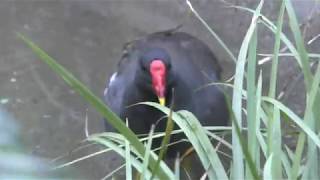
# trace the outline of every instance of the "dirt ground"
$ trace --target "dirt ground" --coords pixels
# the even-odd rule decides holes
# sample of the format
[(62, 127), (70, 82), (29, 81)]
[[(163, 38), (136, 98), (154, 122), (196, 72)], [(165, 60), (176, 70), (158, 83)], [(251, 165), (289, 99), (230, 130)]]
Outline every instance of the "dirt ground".
[[(0, 99), (1, 107), (9, 111), (15, 118), (21, 127), (22, 138), (28, 153), (52, 160), (66, 154), (78, 145), (85, 137), (85, 121), (87, 113), (89, 133), (103, 132), (103, 123), (100, 116), (77, 94), (71, 89), (31, 52), (16, 36), (15, 32), (20, 32), (33, 40), (89, 87), (97, 96), (102, 96), (107, 78), (112, 74), (117, 61), (121, 55), (122, 45), (126, 42), (153, 32), (169, 29), (183, 23), (182, 31), (189, 32), (207, 43), (215, 53), (222, 65), (225, 79), (233, 74), (233, 63), (217, 42), (195, 17), (190, 14), (184, 0), (173, 1), (169, 0), (148, 1), (144, 0), (64, 0), (0, 0)], [(253, 8), (257, 6), (257, 1), (251, 0), (212, 0), (193, 0), (193, 4), (199, 13), (225, 42), (236, 56), (251, 18), (249, 13), (229, 7), (227, 3)], [(300, 71), (294, 60), (289, 58), (284, 58), (280, 60), (279, 85), (280, 92), (283, 88), (288, 92), (292, 92), (282, 99), (299, 114), (303, 111), (303, 87)], [(77, 176), (86, 179), (100, 179), (117, 166), (119, 160), (113, 155), (102, 155), (74, 164)], [(311, 0), (295, 0), (294, 3), (299, 21), (305, 30), (305, 37), (307, 41), (320, 34), (320, 7)], [(273, 48), (273, 36), (267, 29), (261, 26), (259, 30), (259, 53), (271, 53)], [(275, 21), (280, 2), (275, 0), (265, 2), (263, 11), (265, 15)], [(98, 148), (90, 148), (78, 153), (72, 153), (63, 158), (65, 162), (92, 152)], [(320, 41), (316, 40), (307, 46), (310, 52), (319, 53), (320, 47)], [(260, 66), (263, 70), (264, 78), (268, 78), (270, 65), (270, 61)], [(269, 84), (265, 80), (264, 88)], [(285, 31), (290, 31), (286, 25)]]

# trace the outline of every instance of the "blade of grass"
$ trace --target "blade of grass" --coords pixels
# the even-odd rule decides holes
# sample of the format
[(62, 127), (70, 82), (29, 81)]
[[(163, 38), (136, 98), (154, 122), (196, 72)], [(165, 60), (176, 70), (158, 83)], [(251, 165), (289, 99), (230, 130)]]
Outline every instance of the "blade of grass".
[(148, 169), (149, 158), (151, 154), (151, 149), (153, 137), (153, 135), (155, 127), (153, 124), (151, 127), (150, 133), (149, 131), (148, 139), (146, 147), (146, 151), (143, 161), (143, 167), (142, 172), (140, 178), (142, 180), (146, 177), (146, 173)]
[[(217, 179), (223, 178), (227, 178), (227, 175), (221, 161), (208, 136), (207, 136), (205, 131), (198, 120), (191, 112), (183, 110), (182, 110), (177, 113), (189, 124), (190, 129), (194, 134), (198, 140), (199, 144), (200, 142), (200, 147), (197, 148), (202, 148), (207, 157), (209, 161), (207, 166), (204, 166), (207, 173), (210, 178), (211, 179), (209, 172), (213, 170), (216, 174)], [(221, 169), (215, 169), (216, 167), (218, 168), (219, 167)]]
[[(263, 145), (265, 145), (265, 143), (260, 131), (261, 123), (261, 103), (262, 85), (262, 71), (260, 71), (257, 84), (256, 95), (256, 116), (256, 121), (255, 134), (252, 135), (256, 137), (257, 144), (258, 143), (261, 145), (257, 148), (255, 155), (255, 160), (256, 166), (259, 170), (260, 168), (260, 158), (261, 160), (260, 153), (260, 148), (263, 152)], [(259, 140), (261, 142), (258, 142)]]
[[(257, 180), (261, 179), (258, 173), (258, 171), (254, 164), (254, 163), (247, 147), (244, 142), (245, 142), (240, 130), (240, 128), (237, 123), (235, 119), (236, 118), (233, 112), (232, 111), (230, 103), (230, 98), (225, 94), (227, 104), (229, 111), (230, 115), (231, 113), (231, 118), (230, 118), (235, 125), (236, 135), (238, 137), (240, 145), (242, 151), (249, 168), (251, 172), (253, 179)], [(231, 178), (234, 179), (235, 179), (233, 173), (235, 171), (231, 171)], [(235, 167), (236, 166), (231, 166), (231, 169)]]
[(288, 176), (285, 178), (289, 179), (292, 179), (291, 173), (291, 169), (290, 162), (287, 155), (283, 152), (282, 152), (281, 156), (281, 160), (286, 174)]
[(304, 121), (291, 110), (280, 102), (274, 99), (267, 97), (262, 97), (262, 100), (267, 102), (271, 103), (278, 108), (283, 112), (296, 124), (303, 130), (305, 134), (307, 134), (318, 147), (319, 149), (320, 147), (320, 140), (318, 136), (308, 127)]
[(270, 81), (269, 94), (268, 96), (272, 98), (275, 98), (276, 94), (276, 85), (277, 79), (278, 63), (279, 59), (280, 43), (280, 34), (282, 31), (283, 18), (285, 10), (285, 6), (284, 1), (282, 1), (278, 18), (275, 36), (275, 41), (273, 54), (273, 59), (272, 63)]
[(287, 153), (290, 160), (293, 161), (294, 157), (294, 154), (290, 148), (286, 145), (285, 144), (285, 148)]
[(113, 170), (105, 176), (102, 178), (100, 179), (102, 180), (111, 179), (113, 175), (119, 171), (123, 168), (125, 167), (125, 163), (123, 164), (117, 168)]
[(270, 154), (270, 155), (267, 160), (265, 164), (264, 171), (263, 170), (263, 175), (264, 179), (268, 180), (269, 178), (270, 180), (273, 179), (272, 166), (273, 163), (271, 162), (275, 159), (273, 159), (273, 154)]
[[(313, 107), (315, 103), (318, 90), (319, 90), (320, 76), (320, 64), (318, 64), (317, 71), (316, 71), (314, 79), (311, 85), (310, 95), (307, 97), (307, 101), (305, 113), (305, 117), (304, 118), (308, 126), (314, 131), (316, 130), (315, 126), (316, 126), (315, 122), (315, 118), (313, 112)], [(313, 141), (308, 136), (308, 147), (307, 152), (308, 150), (307, 158), (308, 160), (306, 164), (306, 171), (310, 173), (304, 173), (305, 178), (310, 179), (314, 179), (318, 177), (319, 177), (318, 172), (319, 171), (313, 168), (315, 167), (313, 166), (318, 167), (318, 156), (316, 148), (314, 144), (315, 143), (309, 143)]]
[(52, 169), (55, 170), (69, 166), (70, 166), (76, 163), (96, 156), (107, 152), (112, 151), (112, 149), (108, 148), (106, 149), (104, 149), (90, 154), (76, 159), (65, 163), (57, 166)]
[(126, 179), (128, 180), (132, 180), (132, 164), (130, 156), (131, 155), (130, 151), (131, 153), (129, 141), (125, 140), (125, 154), (126, 170)]
[(193, 7), (190, 1), (188, 0), (186, 0), (186, 2), (191, 11), (196, 17), (205, 27), (210, 33), (218, 42), (223, 48), (234, 62), (236, 62), (236, 58), (235, 57), (231, 51), (223, 41), (213, 30), (199, 14)]
[[(282, 146), (281, 124), (280, 117), (280, 112), (278, 108), (277, 107), (273, 107), (272, 118), (271, 116), (270, 121), (273, 121), (273, 123), (271, 127), (267, 127), (271, 129), (272, 129), (271, 135), (272, 139), (270, 138), (268, 143), (269, 143), (270, 147), (271, 145), (270, 150), (271, 154), (273, 154), (272, 167), (272, 175), (273, 179), (283, 179), (282, 174), (282, 168), (281, 161), (282, 149), (281, 144)], [(276, 154), (273, 153), (278, 153)]]
[[(299, 47), (302, 52), (302, 57), (300, 53), (294, 48), (294, 46), (286, 36), (281, 31), (280, 36), (281, 40), (283, 41), (296, 59), (300, 66), (306, 74), (309, 74), (308, 71), (309, 68), (302, 64), (307, 64), (302, 62), (304, 60), (300, 58), (308, 58), (308, 55), (305, 50), (301, 36), (301, 35), (295, 16), (290, 16), (292, 20), (293, 18), (294, 23), (291, 23), (291, 27), (296, 28), (292, 31), (295, 33), (295, 39), (299, 41)], [(296, 166), (300, 164), (300, 160), (296, 160), (301, 158), (301, 153), (303, 152), (304, 142), (304, 135), (303, 133), (299, 139), (298, 145), (302, 145), (300, 146), (296, 146), (298, 147), (296, 153), (299, 156), (296, 156), (294, 166)], [(276, 28), (272, 23), (272, 22), (265, 17), (266, 16), (261, 15), (262, 21), (269, 29), (275, 33), (276, 32)], [(255, 11), (248, 8), (238, 7), (235, 8), (241, 9), (254, 13)], [(293, 168), (292, 172), (297, 173), (297, 168)], [(291, 14), (295, 14), (294, 13), (292, 6), (291, 7)], [(319, 107), (317, 102), (317, 106), (319, 110)], [(319, 115), (319, 111), (315, 111), (318, 113)], [(318, 114), (317, 117), (319, 116)]]
[[(97, 97), (85, 86), (69, 72), (46, 53), (30, 40), (22, 35), (23, 34), (17, 33), (18, 37), (29, 47), (33, 50), (35, 54), (63, 79), (75, 90), (93, 106), (112, 126), (127, 138), (130, 143), (139, 153), (138, 156), (143, 157), (145, 153), (145, 149), (142, 143), (138, 139), (136, 135), (128, 128), (126, 126), (124, 122), (115, 114)], [(159, 178), (174, 178), (174, 175), (168, 167), (165, 166), (159, 170)], [(150, 166), (154, 168), (156, 164), (156, 160), (152, 157), (150, 160)]]
[[(190, 112), (184, 111), (180, 111), (176, 112), (172, 112), (172, 119), (184, 132), (190, 142), (193, 146), (199, 157), (205, 169), (208, 173), (209, 179), (227, 179), (227, 176), (223, 166), (217, 154), (210, 141), (210, 140), (206, 134), (206, 132), (203, 128), (198, 120)], [(168, 115), (171, 110), (166, 107), (160, 106), (159, 104), (151, 102), (145, 102), (140, 104), (148, 105), (156, 108)]]
[[(249, 49), (247, 71), (247, 104), (247, 109), (248, 137), (248, 145), (249, 153), (252, 155), (254, 164), (256, 165), (257, 161), (256, 156), (257, 151), (259, 151), (256, 135), (256, 124), (257, 120), (256, 118), (257, 110), (256, 105), (257, 107), (256, 101), (257, 97), (256, 96), (256, 63), (257, 41), (257, 35), (258, 27), (256, 27), (251, 38), (251, 41), (249, 45)], [(252, 176), (248, 167), (246, 170), (246, 178), (248, 179), (252, 179)]]
[(287, 0), (283, 0), (285, 1), (285, 5), (289, 19), (289, 24), (293, 34), (296, 44), (298, 52), (298, 54), (300, 57), (301, 61), (301, 65), (302, 71), (304, 75), (306, 86), (307, 91), (310, 91), (312, 79), (312, 75), (310, 70), (308, 54), (305, 48), (304, 43), (300, 29), (294, 10), (292, 6), (291, 1)]
[(153, 174), (151, 178), (151, 180), (153, 179), (155, 174), (154, 174), (158, 169), (159, 164), (161, 160), (165, 157), (167, 150), (167, 145), (170, 141), (171, 134), (173, 130), (174, 126), (174, 124), (172, 118), (172, 111), (174, 103), (175, 102), (172, 102), (169, 114), (167, 121), (165, 132), (165, 135), (161, 143), (161, 147), (157, 162), (155, 168), (152, 172)]
[[(262, 86), (262, 72), (260, 71), (259, 79), (258, 80), (256, 96), (257, 100), (257, 115), (256, 134), (258, 141), (260, 145), (260, 147), (263, 153), (264, 157), (266, 157), (267, 150), (267, 146), (265, 141), (261, 132), (261, 124), (262, 114), (266, 114), (262, 111), (264, 110), (261, 107)], [(257, 155), (257, 160), (260, 160), (260, 151), (257, 151), (258, 157)], [(257, 163), (257, 166), (260, 166), (260, 163)]]
[[(308, 105), (312, 110), (313, 102), (310, 106), (310, 98), (309, 98), (313, 79), (312, 76), (309, 63), (309, 59), (307, 51), (305, 47), (303, 38), (298, 23), (293, 7), (290, 1), (286, 0), (285, 3), (289, 19), (289, 24), (294, 37), (299, 55), (301, 59), (302, 67), (302, 71), (304, 75), (304, 81), (307, 93), (307, 109)], [(317, 149), (316, 148), (310, 136), (308, 136), (308, 144), (307, 142), (308, 148), (307, 154), (308, 160), (306, 170), (310, 172), (306, 178), (312, 178), (310, 179), (318, 178), (318, 152), (314, 150)], [(306, 111), (304, 119), (307, 124), (312, 129), (310, 130), (315, 130), (315, 125), (313, 115), (318, 115), (319, 115), (317, 108), (314, 114), (310, 111)], [(299, 135), (303, 138), (299, 139), (304, 142), (305, 135), (301, 134)], [(302, 151), (294, 153), (299, 157), (300, 155), (297, 153), (302, 153)], [(318, 108), (320, 102), (316, 102)], [(318, 91), (316, 88), (315, 96)], [(295, 166), (299, 166), (296, 163)], [(292, 177), (295, 178), (297, 177)]]
[[(118, 143), (116, 143), (106, 138), (95, 136), (91, 137), (89, 137), (88, 140), (91, 141), (97, 142), (106, 146), (112, 149), (116, 152), (121, 156), (125, 158), (126, 158), (130, 158), (125, 160), (127, 161), (131, 161), (131, 163), (141, 174), (143, 165), (140, 161), (137, 160), (135, 156), (131, 155), (130, 155), (127, 157), (126, 156), (126, 152), (124, 148), (119, 147)], [(151, 176), (151, 173), (152, 172), (148, 171), (145, 174), (147, 175), (145, 176), (148, 180)]]
[[(268, 131), (267, 135), (268, 143), (268, 156), (273, 156), (272, 160), (271, 169), (271, 176), (275, 179), (282, 179), (282, 171), (281, 158), (282, 154), (281, 145), (281, 137), (282, 139), (281, 133), (280, 112), (278, 108), (274, 106), (271, 106), (272, 112), (268, 122)], [(278, 18), (277, 23), (275, 35), (275, 41), (273, 55), (274, 53), (272, 64), (270, 82), (269, 93), (269, 97), (274, 98), (276, 97), (276, 89), (278, 65), (279, 58), (278, 56), (280, 49), (280, 34), (282, 31), (283, 18), (285, 10), (285, 5), (284, 1), (282, 1)]]
[[(310, 58), (314, 58), (315, 61), (319, 61), (320, 55), (320, 54), (316, 53), (308, 53), (308, 57)], [(294, 57), (294, 54), (290, 53), (280, 53), (279, 52), (278, 57), (287, 57), (285, 56), (290, 57)], [(264, 57), (272, 57), (275, 55), (273, 54), (268, 54), (260, 53), (257, 55)]]
[(215, 134), (208, 131), (205, 133), (210, 137), (211, 137), (216, 140), (220, 143), (224, 145), (231, 150), (232, 150), (232, 145), (228, 142), (222, 138), (216, 135)]
[[(301, 62), (300, 57), (298, 53), (296, 48), (295, 47), (283, 32), (280, 33), (280, 38), (282, 42), (286, 45), (291, 52), (292, 54), (296, 59), (299, 65), (301, 66)], [(274, 33), (276, 33), (276, 27), (272, 22), (272, 21), (267, 18), (267, 17), (262, 14), (259, 14), (263, 24), (268, 28)], [(237, 9), (244, 10), (253, 14), (255, 13), (255, 10), (250, 9), (250, 8), (239, 6), (230, 6)]]
[[(261, 9), (263, 4), (263, 0), (259, 4), (252, 18), (252, 20), (247, 32), (242, 43), (240, 50), (236, 67), (234, 86), (233, 96), (232, 109), (235, 115), (235, 120), (232, 125), (233, 127), (232, 133), (233, 153), (233, 168), (232, 168), (234, 172), (232, 173), (234, 179), (244, 179), (244, 172), (243, 155), (241, 146), (238, 137), (235, 122), (238, 126), (242, 127), (242, 115), (241, 111), (242, 107), (242, 94), (245, 64), (247, 56), (248, 47), (252, 36), (255, 30)], [(240, 129), (240, 135), (241, 133), (241, 127)]]
[(292, 168), (291, 173), (293, 179), (298, 179), (299, 173), (300, 168), (301, 170), (301, 160), (304, 147), (304, 146), (306, 139), (306, 134), (304, 133), (300, 133), (300, 135), (298, 137), (296, 148), (294, 155)]
[(174, 167), (175, 171), (175, 178), (176, 180), (180, 180), (180, 159), (179, 154), (178, 154), (175, 160), (175, 167), (174, 165), (175, 169)]

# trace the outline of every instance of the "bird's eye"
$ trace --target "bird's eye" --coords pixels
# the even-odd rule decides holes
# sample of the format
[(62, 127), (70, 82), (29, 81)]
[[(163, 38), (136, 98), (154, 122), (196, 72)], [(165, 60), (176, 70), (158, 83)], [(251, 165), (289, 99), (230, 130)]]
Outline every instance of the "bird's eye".
[(171, 64), (169, 62), (166, 67), (168, 71), (169, 70), (171, 69)]
[(141, 66), (142, 70), (147, 72), (148, 70), (149, 69), (145, 66), (143, 65)]

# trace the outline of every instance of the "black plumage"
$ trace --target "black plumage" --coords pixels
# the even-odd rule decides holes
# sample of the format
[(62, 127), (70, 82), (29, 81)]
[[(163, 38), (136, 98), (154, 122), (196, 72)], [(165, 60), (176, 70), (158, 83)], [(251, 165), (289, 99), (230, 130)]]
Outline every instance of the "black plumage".
[[(198, 39), (184, 32), (171, 32), (167, 31), (154, 33), (129, 43), (125, 46), (123, 55), (118, 64), (117, 71), (111, 78), (104, 95), (107, 105), (117, 114), (123, 119), (128, 119), (129, 126), (136, 134), (146, 134), (149, 132), (151, 125), (157, 123), (156, 131), (165, 131), (166, 121), (157, 121), (165, 115), (156, 109), (145, 105), (129, 106), (138, 102), (151, 101), (158, 102), (158, 98), (152, 85), (152, 78), (150, 72), (150, 63), (156, 59), (160, 59), (166, 67), (165, 92), (166, 105), (169, 106), (173, 96), (174, 98), (174, 110), (187, 110), (193, 112), (203, 126), (223, 126), (228, 124), (228, 112), (224, 96), (220, 89), (214, 85), (205, 87), (208, 83), (217, 82), (220, 78), (221, 69), (216, 58), (207, 45)], [(169, 157), (173, 157), (178, 151), (182, 154), (188, 144), (184, 143), (170, 148), (168, 152)], [(160, 145), (160, 140), (154, 142), (155, 147)], [(171, 139), (176, 140), (183, 137), (181, 136), (175, 136)], [(107, 124), (105, 129), (109, 130), (112, 128)], [(174, 88), (174, 96), (172, 94), (171, 88)]]

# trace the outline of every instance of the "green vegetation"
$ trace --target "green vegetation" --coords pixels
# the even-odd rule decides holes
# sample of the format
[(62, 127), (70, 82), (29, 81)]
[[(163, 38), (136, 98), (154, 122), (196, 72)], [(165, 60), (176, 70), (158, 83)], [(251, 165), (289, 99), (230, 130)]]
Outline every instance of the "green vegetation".
[[(241, 46), (238, 57), (235, 61), (236, 65), (235, 79), (232, 84), (222, 83), (212, 83), (216, 85), (225, 85), (233, 88), (232, 98), (227, 97), (232, 121), (232, 127), (202, 127), (194, 115), (186, 111), (171, 112), (170, 109), (151, 102), (142, 102), (143, 105), (153, 106), (168, 115), (169, 123), (172, 119), (181, 129), (172, 131), (171, 122), (165, 133), (154, 133), (152, 128), (147, 137), (139, 139), (126, 125), (122, 120), (118, 117), (98, 98), (94, 94), (63, 67), (27, 38), (20, 34), (17, 35), (46, 63), (73, 88), (82, 96), (121, 133), (107, 132), (90, 136), (87, 140), (104, 145), (110, 149), (103, 151), (113, 150), (117, 152), (125, 159), (126, 175), (128, 179), (132, 179), (132, 166), (140, 173), (140, 178), (180, 179), (180, 166), (178, 162), (172, 171), (164, 161), (158, 161), (159, 158), (151, 147), (151, 143), (154, 138), (165, 137), (173, 133), (184, 133), (193, 146), (206, 172), (203, 176), (212, 179), (320, 179), (319, 160), (320, 141), (319, 136), (320, 123), (318, 123), (320, 104), (319, 88), (320, 78), (320, 66), (319, 62), (315, 73), (312, 73), (310, 66), (312, 56), (319, 58), (319, 54), (308, 53), (305, 47), (304, 41), (290, 0), (283, 0), (281, 5), (276, 25), (266, 17), (261, 14), (261, 9), (264, 5), (262, 0), (255, 10), (242, 7), (233, 7), (252, 13), (252, 20)], [(286, 55), (293, 56), (301, 68), (304, 78), (306, 93), (306, 107), (302, 118), (277, 99), (276, 91), (278, 64), (280, 55), (279, 51), (281, 43), (291, 52)], [(266, 28), (274, 33), (274, 51), (272, 55), (272, 67), (271, 72), (260, 72), (256, 78), (258, 28)], [(210, 140), (211, 137), (232, 150), (229, 170), (223, 166), (219, 150), (215, 148)], [(285, 123), (294, 123), (297, 127), (297, 137), (290, 135), (297, 140), (294, 150), (290, 148), (283, 139), (287, 132), (282, 130)], [(205, 22), (188, 1), (191, 10), (196, 16), (222, 45), (231, 59), (235, 57), (223, 42)], [(269, 90), (267, 96), (262, 96), (262, 74), (270, 74)], [(282, 32), (282, 28), (285, 16), (287, 16), (290, 28), (293, 35), (293, 41), (289, 40), (287, 36)], [(224, 130), (232, 135), (232, 144), (222, 139), (215, 130)], [(160, 155), (165, 155), (165, 146), (170, 145), (168, 139), (165, 138)], [(243, 116), (246, 120), (248, 127), (243, 127)], [(69, 165), (78, 161), (77, 160), (66, 164)], [(242, 103), (246, 101), (246, 106)]]

